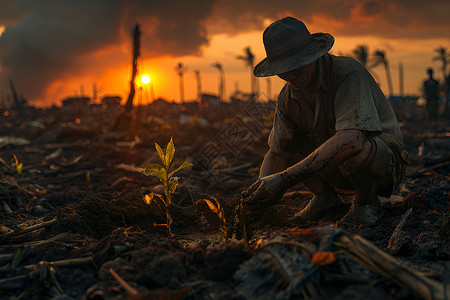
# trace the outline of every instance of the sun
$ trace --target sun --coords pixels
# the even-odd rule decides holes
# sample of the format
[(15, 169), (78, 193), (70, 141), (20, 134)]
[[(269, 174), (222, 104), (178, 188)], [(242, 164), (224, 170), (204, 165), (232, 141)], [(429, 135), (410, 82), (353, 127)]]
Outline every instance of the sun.
[(143, 75), (141, 78), (141, 82), (144, 84), (148, 84), (151, 80), (150, 76), (148, 75)]

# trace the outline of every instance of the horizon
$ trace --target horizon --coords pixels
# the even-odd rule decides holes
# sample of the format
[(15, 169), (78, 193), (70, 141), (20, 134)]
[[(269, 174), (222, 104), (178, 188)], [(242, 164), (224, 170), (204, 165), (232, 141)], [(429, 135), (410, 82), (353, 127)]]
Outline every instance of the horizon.
[[(436, 48), (443, 47), (449, 50), (450, 28), (447, 19), (450, 14), (450, 5), (445, 1), (412, 2), (394, 1), (389, 4), (375, 1), (339, 3), (332, 0), (324, 0), (314, 3), (299, 1), (282, 1), (276, 5), (268, 1), (201, 1), (194, 6), (182, 0), (173, 0), (163, 4), (147, 3), (135, 0), (124, 3), (112, 3), (108, 1), (98, 1), (88, 4), (85, 0), (76, 3), (66, 2), (55, 7), (52, 0), (41, 1), (38, 5), (31, 1), (15, 2), (1, 0), (0, 27), (0, 97), (10, 94), (8, 80), (12, 78), (19, 94), (35, 106), (59, 105), (64, 98), (83, 94), (92, 97), (95, 83), (99, 99), (107, 95), (118, 95), (124, 99), (128, 97), (131, 72), (132, 38), (131, 33), (135, 23), (141, 24), (141, 62), (138, 78), (145, 73), (151, 77), (150, 84), (144, 87), (144, 102), (151, 102), (150, 85), (155, 97), (180, 102), (179, 84), (175, 66), (181, 62), (187, 69), (184, 76), (185, 100), (197, 99), (197, 85), (193, 71), (200, 72), (203, 93), (218, 94), (218, 71), (211, 65), (218, 62), (223, 66), (225, 77), (225, 100), (237, 89), (245, 93), (250, 93), (250, 71), (243, 61), (235, 58), (243, 53), (245, 47), (250, 47), (255, 57), (255, 65), (265, 57), (262, 35), (265, 28), (277, 19), (290, 15), (303, 21), (311, 33), (327, 32), (335, 37), (335, 44), (329, 53), (350, 56), (357, 46), (367, 45), (370, 56), (377, 50), (384, 51), (389, 62), (393, 86), (393, 95), (399, 95), (399, 63), (404, 64), (404, 95), (421, 95), (421, 83), (427, 78), (426, 69), (432, 66), (436, 78), (442, 82), (441, 62), (433, 60)], [(370, 70), (388, 99), (389, 95), (384, 67), (380, 65)], [(271, 77), (271, 98), (275, 98), (284, 82), (276, 77)], [(267, 79), (259, 78), (260, 92), (267, 94)], [(138, 91), (133, 102), (137, 103)]]

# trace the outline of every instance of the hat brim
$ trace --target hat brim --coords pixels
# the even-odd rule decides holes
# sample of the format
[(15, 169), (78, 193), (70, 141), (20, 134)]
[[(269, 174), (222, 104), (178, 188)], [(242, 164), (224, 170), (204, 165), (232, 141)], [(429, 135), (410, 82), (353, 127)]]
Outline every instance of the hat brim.
[(264, 77), (278, 75), (295, 69), (306, 65), (316, 60), (328, 52), (332, 47), (334, 43), (334, 37), (327, 33), (316, 33), (311, 35), (312, 39), (304, 48), (283, 59), (274, 61), (269, 61), (267, 57), (255, 66), (254, 71), (254, 75), (257, 77)]

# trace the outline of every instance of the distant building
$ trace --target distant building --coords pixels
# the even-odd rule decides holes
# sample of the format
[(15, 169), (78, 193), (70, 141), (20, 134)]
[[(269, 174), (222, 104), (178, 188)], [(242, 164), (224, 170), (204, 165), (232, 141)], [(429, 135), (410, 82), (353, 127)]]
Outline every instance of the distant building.
[(86, 97), (69, 97), (62, 100), (62, 110), (77, 114), (81, 114), (87, 112), (88, 110), (88, 106), (91, 100), (90, 98)]
[(115, 110), (119, 108), (121, 103), (122, 98), (119, 96), (106, 96), (102, 98), (101, 102), (102, 104), (105, 108)]
[(204, 93), (202, 94), (201, 95), (201, 104), (203, 107), (207, 107), (216, 106), (220, 104), (220, 100), (218, 96), (213, 94), (210, 94)]

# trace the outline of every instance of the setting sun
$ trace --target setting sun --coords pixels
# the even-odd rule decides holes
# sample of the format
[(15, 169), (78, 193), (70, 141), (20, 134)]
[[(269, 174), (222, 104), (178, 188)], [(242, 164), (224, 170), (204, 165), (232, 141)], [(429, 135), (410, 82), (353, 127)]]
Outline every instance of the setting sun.
[(148, 75), (143, 75), (141, 78), (141, 82), (144, 84), (148, 84), (151, 80), (150, 76)]

